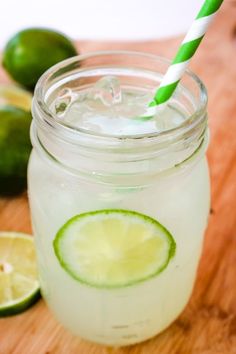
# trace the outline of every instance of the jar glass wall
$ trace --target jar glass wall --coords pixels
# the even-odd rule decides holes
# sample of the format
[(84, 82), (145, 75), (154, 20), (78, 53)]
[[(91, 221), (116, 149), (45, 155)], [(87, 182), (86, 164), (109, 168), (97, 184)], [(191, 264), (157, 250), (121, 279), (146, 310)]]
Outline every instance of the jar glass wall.
[[(163, 131), (131, 135), (111, 135), (78, 127), (74, 128), (63, 122), (49, 109), (63, 88), (68, 88), (77, 92), (86, 89), (103, 76), (110, 75), (117, 76), (123, 86), (138, 89), (142, 87), (149, 91), (158, 86), (162, 76), (169, 64), (166, 60), (147, 54), (123, 52), (105, 52), (90, 54), (70, 59), (57, 65), (44, 74), (37, 85), (33, 105), (33, 121), (31, 131), (33, 150), (30, 160), (28, 175), (30, 205), (37, 250), (40, 279), (43, 295), (47, 303), (61, 323), (75, 334), (89, 340), (109, 345), (126, 345), (136, 343), (152, 337), (166, 328), (182, 311), (189, 299), (193, 287), (202, 246), (203, 237), (209, 210), (209, 182), (207, 162), (205, 156), (208, 138), (206, 107), (207, 98), (204, 86), (194, 74), (187, 72), (181, 83), (183, 89), (176, 93), (169, 104), (172, 110), (181, 110), (187, 118), (177, 126)], [(54, 250), (53, 243), (60, 228), (73, 216), (106, 209), (133, 211), (156, 220), (169, 231), (176, 243), (176, 253), (163, 271), (143, 281), (118, 287), (98, 287), (81, 282), (73, 277), (62, 267)]]

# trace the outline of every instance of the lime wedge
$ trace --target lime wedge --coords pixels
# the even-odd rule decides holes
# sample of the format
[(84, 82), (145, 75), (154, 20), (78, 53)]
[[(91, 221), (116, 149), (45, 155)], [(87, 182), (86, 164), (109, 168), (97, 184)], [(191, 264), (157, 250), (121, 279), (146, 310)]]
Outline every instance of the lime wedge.
[(0, 316), (7, 316), (19, 313), (25, 310), (38, 300), (40, 296), (36, 265), (35, 251), (32, 237), (26, 234), (11, 232), (0, 232)]
[(103, 210), (85, 213), (76, 216), (69, 220), (58, 232), (54, 240), (54, 251), (61, 265), (72, 277), (81, 282), (95, 287), (106, 288), (115, 288), (128, 286), (145, 280), (155, 276), (166, 268), (170, 260), (174, 255), (176, 246), (174, 239), (167, 229), (157, 221), (148, 216), (132, 211), (113, 209), (115, 210)]
[(28, 111), (30, 111), (31, 107), (32, 95), (27, 91), (23, 89), (13, 85), (0, 85), (0, 106), (7, 105), (11, 105), (22, 109)]

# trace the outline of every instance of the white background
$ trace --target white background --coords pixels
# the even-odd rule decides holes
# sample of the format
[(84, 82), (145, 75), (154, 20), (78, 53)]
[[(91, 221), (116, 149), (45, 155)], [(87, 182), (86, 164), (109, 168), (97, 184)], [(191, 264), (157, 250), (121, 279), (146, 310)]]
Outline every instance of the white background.
[(0, 9), (0, 48), (3, 47), (8, 38), (17, 31), (25, 27), (38, 26), (44, 26), (57, 29), (76, 39), (115, 39), (136, 40), (149, 39), (172, 36), (186, 31), (186, 30), (191, 23), (204, 0), (1, 0)]

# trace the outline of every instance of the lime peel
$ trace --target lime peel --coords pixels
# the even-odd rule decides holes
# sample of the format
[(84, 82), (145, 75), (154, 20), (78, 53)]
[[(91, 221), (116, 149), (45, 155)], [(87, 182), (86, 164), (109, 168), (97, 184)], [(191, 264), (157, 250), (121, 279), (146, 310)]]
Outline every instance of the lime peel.
[(0, 317), (4, 317), (20, 313), (24, 311), (34, 304), (40, 297), (39, 282), (37, 276), (35, 251), (32, 236), (26, 234), (13, 232), (0, 232)]

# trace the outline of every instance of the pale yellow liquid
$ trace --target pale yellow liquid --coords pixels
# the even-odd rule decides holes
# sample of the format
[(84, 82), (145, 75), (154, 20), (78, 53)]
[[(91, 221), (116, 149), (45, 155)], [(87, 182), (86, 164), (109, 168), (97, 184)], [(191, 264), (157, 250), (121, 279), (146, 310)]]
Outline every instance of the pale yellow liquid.
[[(34, 153), (31, 157), (29, 173), (30, 177), (29, 190), (30, 201), (38, 255), (40, 278), (44, 296), (49, 306), (53, 311), (60, 322), (74, 333), (89, 340), (110, 345), (125, 345), (138, 342), (153, 336), (163, 330), (178, 316), (185, 306), (192, 291), (201, 250), (204, 230), (206, 226), (209, 203), (209, 196), (208, 173), (206, 161), (202, 160), (188, 173), (176, 176), (166, 181), (160, 181), (155, 185), (142, 189), (136, 189), (132, 191), (122, 190), (115, 191), (109, 188), (81, 183), (80, 187), (68, 185), (74, 181), (69, 181), (63, 173), (56, 172), (53, 178), (49, 166), (45, 169), (46, 165)], [(70, 277), (60, 265), (53, 251), (52, 242), (58, 230), (68, 219), (77, 214), (91, 210), (117, 208), (136, 210), (156, 219), (168, 228), (176, 240), (177, 246), (177, 254), (162, 274), (140, 284), (120, 289), (109, 290), (93, 288), (79, 283)]]

